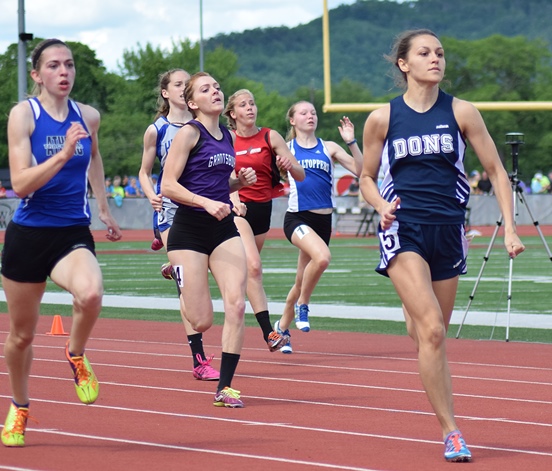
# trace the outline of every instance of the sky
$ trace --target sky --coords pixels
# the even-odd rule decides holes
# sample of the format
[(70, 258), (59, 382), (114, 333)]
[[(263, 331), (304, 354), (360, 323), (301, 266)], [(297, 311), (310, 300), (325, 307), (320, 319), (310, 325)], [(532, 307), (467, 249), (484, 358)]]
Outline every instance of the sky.
[[(171, 49), (174, 41), (189, 39), (196, 42), (201, 38), (200, 17), (200, 3), (203, 11), (203, 38), (208, 39), (220, 33), (240, 32), (257, 28), (285, 26), (292, 27), (309, 22), (323, 15), (323, 0), (174, 0), (170, 1), (152, 0), (0, 0), (0, 54), (5, 53), (9, 45), (18, 41), (19, 27), (19, 3), (23, 2), (25, 31), (41, 38), (57, 38), (62, 40), (80, 42), (89, 46), (109, 71), (117, 72), (124, 50), (134, 50), (149, 43), (156, 47)], [(329, 10), (343, 4), (352, 4), (357, 0), (327, 0)]]

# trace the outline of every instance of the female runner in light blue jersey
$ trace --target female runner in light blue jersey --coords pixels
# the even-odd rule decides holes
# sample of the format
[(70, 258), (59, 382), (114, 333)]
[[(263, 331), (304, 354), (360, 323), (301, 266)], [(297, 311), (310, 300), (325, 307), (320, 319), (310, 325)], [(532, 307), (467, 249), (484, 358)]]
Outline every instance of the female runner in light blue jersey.
[[(153, 124), (146, 129), (144, 136), (144, 144), (141, 167), (139, 173), (141, 185), (154, 210), (154, 226), (158, 232), (164, 247), (166, 247), (169, 231), (172, 224), (177, 205), (168, 198), (161, 195), (160, 187), (163, 177), (163, 170), (170, 146), (176, 134), (192, 117), (185, 102), (183, 94), (185, 85), (190, 76), (187, 72), (181, 69), (172, 69), (160, 75), (159, 82), (158, 112)], [(219, 372), (211, 366), (212, 357), (206, 358), (203, 346), (203, 334), (194, 330), (186, 317), (185, 305), (177, 282), (177, 289), (180, 301), (180, 312), (192, 353), (193, 367), (192, 373), (195, 379), (206, 381), (214, 381), (219, 379)], [(156, 185), (152, 179), (152, 171), (157, 158), (161, 169)], [(161, 271), (164, 277), (172, 280), (172, 266), (168, 263), (162, 266)]]
[[(471, 455), (454, 419), (451, 378), (446, 355), (446, 334), (454, 305), (459, 276), (465, 273), (467, 247), (464, 231), (465, 210), (470, 192), (463, 165), (464, 153), (468, 140), (490, 177), (505, 224), (505, 247), (512, 258), (525, 249), (516, 232), (513, 213), (513, 199), (510, 181), (480, 114), (471, 103), (452, 97), (439, 89), (445, 70), (444, 50), (437, 36), (429, 30), (406, 31), (397, 39), (390, 60), (398, 69), (405, 93), (369, 115), (365, 125), (363, 137), (364, 163), (361, 178), (361, 190), (364, 198), (380, 215), (380, 243), (381, 261), (376, 271), (390, 277), (402, 302), (409, 335), (414, 339), (418, 352), (420, 376), (429, 400), (440, 423), (445, 444), (445, 460), (450, 461), (470, 461)], [(377, 182), (380, 164), (385, 175), (379, 191)]]
[[(310, 299), (317, 284), (330, 262), (331, 256), (329, 245), (332, 227), (333, 197), (333, 166), (337, 162), (356, 176), (360, 174), (362, 166), (362, 154), (354, 136), (354, 125), (347, 117), (343, 117), (339, 130), (342, 138), (352, 152), (352, 156), (335, 142), (322, 140), (315, 135), (318, 119), (314, 104), (301, 100), (289, 109), (287, 116), (291, 126), (288, 136), (290, 151), (305, 170), (306, 178), (302, 181), (296, 181), (288, 171), (290, 187), (289, 203), (284, 222), (284, 231), (289, 241), (299, 249), (298, 262), (295, 282), (288, 294), (282, 317), (275, 324), (275, 329), (279, 334), (289, 335), (289, 326), (294, 318), (298, 329), (307, 333), (310, 329), (308, 316)], [(287, 344), (280, 349), (284, 353), (293, 353), (289, 339)]]
[(114, 241), (121, 239), (121, 232), (109, 209), (105, 192), (103, 164), (98, 145), (99, 112), (90, 106), (75, 102), (69, 98), (75, 79), (75, 65), (71, 50), (61, 40), (49, 39), (38, 44), (31, 56), (32, 67), (31, 76), (35, 83), (36, 96), (15, 105), (8, 116), (8, 143), (11, 183), (21, 202), (7, 228), (2, 255), (2, 285), (6, 295), (10, 320), (10, 331), (4, 346), (13, 398), (2, 434), (2, 443), (7, 446), (25, 446), (25, 429), (29, 411), (29, 395), (28, 382), (32, 359), (32, 344), (40, 312), (40, 306), (48, 278), (73, 296), (73, 319), (70, 337), (64, 350), (72, 370), (77, 394), (82, 403), (92, 404), (99, 395), (99, 383), (84, 353), (85, 347), (102, 307), (103, 283), (101, 271), (95, 255), (94, 241), (90, 231), (91, 215), (87, 194), (89, 182), (96, 200), (100, 220), (107, 225), (107, 240)]

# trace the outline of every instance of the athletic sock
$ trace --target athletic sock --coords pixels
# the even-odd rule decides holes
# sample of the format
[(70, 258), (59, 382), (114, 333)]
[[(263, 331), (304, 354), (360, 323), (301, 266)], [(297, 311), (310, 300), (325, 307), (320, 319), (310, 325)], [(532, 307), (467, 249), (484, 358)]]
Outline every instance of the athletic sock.
[(261, 328), (263, 333), (263, 337), (266, 342), (268, 342), (268, 338), (273, 329), (271, 324), (268, 310), (264, 310), (255, 314), (256, 319)]
[(20, 407), (27, 408), (28, 410), (29, 406), (29, 403), (28, 403), (24, 405), (17, 404), (12, 398), (12, 403), (18, 408), (22, 408)]
[(189, 345), (191, 349), (194, 366), (194, 368), (200, 365), (196, 357), (198, 353), (204, 361), (206, 359), (203, 347), (202, 337), (202, 333), (196, 333), (198, 334), (189, 335), (187, 336)]
[(226, 386), (230, 387), (236, 369), (240, 358), (240, 354), (236, 354), (224, 352), (223, 351), (221, 355), (221, 359), (220, 376), (217, 391), (221, 390)]

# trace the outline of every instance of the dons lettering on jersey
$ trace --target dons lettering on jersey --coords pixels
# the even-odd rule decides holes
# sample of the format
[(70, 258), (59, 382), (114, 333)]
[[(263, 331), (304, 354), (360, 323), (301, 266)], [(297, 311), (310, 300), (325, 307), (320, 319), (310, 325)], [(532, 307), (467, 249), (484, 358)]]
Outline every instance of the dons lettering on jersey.
[(454, 152), (453, 139), (452, 135), (448, 134), (434, 134), (430, 135), (414, 136), (407, 139), (401, 138), (393, 141), (393, 148), (395, 152), (395, 158), (398, 159), (410, 156), (416, 156), (424, 154), (431, 154), (450, 153)]

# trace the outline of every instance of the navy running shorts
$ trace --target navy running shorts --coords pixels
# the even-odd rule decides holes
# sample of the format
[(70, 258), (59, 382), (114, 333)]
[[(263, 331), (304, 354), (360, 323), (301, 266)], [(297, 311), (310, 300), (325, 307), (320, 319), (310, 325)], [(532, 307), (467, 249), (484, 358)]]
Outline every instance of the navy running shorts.
[(380, 242), (380, 262), (375, 271), (387, 277), (387, 268), (394, 255), (405, 252), (414, 252), (418, 254), (429, 264), (432, 281), (446, 280), (467, 273), (467, 263), (468, 243), (466, 238), (463, 224), (443, 225), (426, 225), (394, 221), (391, 227), (385, 231), (378, 227), (378, 234)]

